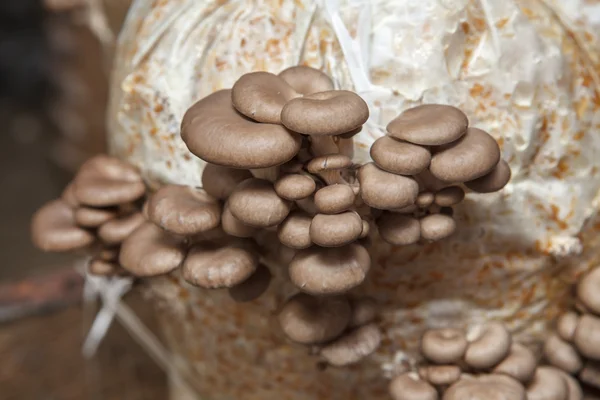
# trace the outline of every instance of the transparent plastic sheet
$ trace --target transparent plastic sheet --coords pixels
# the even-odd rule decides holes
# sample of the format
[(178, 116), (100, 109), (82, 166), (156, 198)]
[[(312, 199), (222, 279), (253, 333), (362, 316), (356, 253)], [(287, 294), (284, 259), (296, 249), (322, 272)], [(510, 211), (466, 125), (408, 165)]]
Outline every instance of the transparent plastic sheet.
[[(235, 398), (251, 380), (263, 385), (255, 398), (289, 394), (289, 398), (351, 398), (348, 391), (356, 390), (364, 397), (379, 398), (383, 386), (376, 376), (396, 373), (411, 361), (420, 332), (426, 327), (457, 325), (471, 328), (492, 318), (504, 320), (520, 339), (536, 345), (552, 320), (568, 300), (569, 286), (580, 272), (597, 263), (600, 249), (597, 237), (600, 178), (600, 101), (598, 92), (600, 9), (597, 2), (453, 0), (339, 0), (208, 1), (174, 0), (134, 3), (117, 48), (109, 116), (111, 152), (139, 166), (151, 187), (167, 181), (198, 186), (204, 163), (189, 153), (179, 136), (179, 122), (188, 106), (217, 89), (230, 87), (241, 74), (256, 70), (276, 72), (300, 62), (322, 69), (335, 78), (337, 87), (356, 90), (370, 103), (371, 120), (356, 138), (355, 157), (360, 163), (369, 160), (368, 149), (388, 122), (401, 110), (425, 102), (451, 103), (465, 110), (473, 125), (486, 129), (498, 140), (513, 171), (513, 179), (501, 194), (481, 196), (470, 194), (456, 212), (460, 230), (452, 240), (423, 247), (394, 248), (376, 239), (372, 253), (374, 265), (365, 290), (383, 304), (382, 324), (386, 338), (378, 354), (354, 369), (313, 374), (315, 360), (274, 334), (272, 313), (293, 288), (278, 275), (266, 296), (250, 306), (232, 304), (225, 294), (189, 288), (175, 277), (151, 279), (146, 283), (158, 306), (174, 352), (191, 364), (204, 386), (213, 388), (215, 398)], [(282, 376), (273, 384), (268, 370), (277, 368)]]

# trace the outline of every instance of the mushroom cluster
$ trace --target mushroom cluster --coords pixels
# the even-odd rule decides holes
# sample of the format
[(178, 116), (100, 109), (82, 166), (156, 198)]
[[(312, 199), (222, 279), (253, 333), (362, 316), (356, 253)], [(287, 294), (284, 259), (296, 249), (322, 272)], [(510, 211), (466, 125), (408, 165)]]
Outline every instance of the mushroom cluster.
[(480, 328), (467, 333), (459, 329), (446, 328), (428, 330), (423, 334), (420, 347), (424, 361), (413, 370), (395, 377), (390, 384), (389, 390), (393, 400), (432, 400), (443, 399), (447, 400), (474, 399), (524, 399), (532, 400), (545, 399), (568, 400), (582, 400), (582, 391), (578, 382), (566, 372), (552, 366), (540, 366), (534, 354), (529, 348), (513, 340), (511, 335), (501, 323), (492, 322)]
[(46, 204), (35, 213), (32, 220), (32, 240), (37, 247), (45, 251), (61, 252), (74, 251), (84, 251), (93, 256), (89, 266), (90, 273), (98, 275), (120, 275), (126, 273), (117, 261), (121, 243), (145, 220), (140, 211), (140, 200), (145, 194), (146, 188), (138, 171), (130, 165), (112, 157), (99, 155), (84, 163), (73, 180), (66, 188), (61, 197)]

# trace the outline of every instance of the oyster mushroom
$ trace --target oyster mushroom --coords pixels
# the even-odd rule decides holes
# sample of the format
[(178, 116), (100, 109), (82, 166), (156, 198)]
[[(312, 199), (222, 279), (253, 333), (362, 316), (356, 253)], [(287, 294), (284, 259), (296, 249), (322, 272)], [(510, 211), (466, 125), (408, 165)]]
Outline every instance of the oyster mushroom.
[(117, 263), (96, 258), (91, 260), (88, 266), (88, 272), (93, 275), (100, 276), (107, 276), (120, 275), (125, 272)]
[(510, 167), (506, 161), (501, 158), (497, 165), (487, 174), (481, 177), (471, 181), (465, 182), (465, 186), (474, 191), (480, 193), (489, 193), (501, 190), (511, 179), (511, 171)]
[(116, 209), (105, 208), (107, 209), (98, 208), (84, 207), (80, 207), (74, 210), (74, 215), (75, 221), (78, 226), (85, 228), (95, 228), (116, 217), (117, 213)]
[(288, 216), (278, 227), (277, 235), (281, 243), (286, 246), (295, 249), (305, 249), (311, 246), (312, 242), (310, 234), (310, 229), (312, 218), (304, 212), (300, 211), (292, 211)]
[(132, 214), (111, 220), (103, 224), (97, 231), (98, 236), (104, 244), (113, 245), (118, 244), (122, 242), (136, 229), (145, 221), (142, 213), (138, 212)]
[(274, 187), (275, 191), (279, 197), (288, 200), (298, 200), (306, 198), (312, 195), (316, 189), (316, 184), (313, 178), (305, 174), (290, 174), (288, 175), (284, 175), (275, 182)]
[(410, 373), (405, 373), (394, 378), (389, 385), (389, 392), (393, 400), (438, 400), (438, 395), (437, 390), (427, 382), (422, 380)]
[(526, 393), (524, 388), (519, 382), (512, 378), (505, 375), (495, 374), (487, 374), (476, 377), (466, 377), (462, 378), (447, 389), (442, 398), (444, 400), (530, 400)]
[(564, 340), (570, 342), (572, 341), (574, 336), (577, 325), (579, 321), (579, 315), (574, 312), (566, 312), (558, 318), (557, 327), (557, 332), (560, 337)]
[(569, 388), (563, 374), (556, 368), (544, 366), (537, 367), (533, 380), (529, 384), (527, 388), (527, 400), (568, 400)]
[(306, 66), (295, 66), (286, 69), (279, 73), (279, 77), (289, 84), (296, 92), (305, 95), (321, 92), (330, 91), (334, 89), (334, 85), (330, 77), (320, 70)]
[(578, 300), (590, 311), (595, 314), (600, 315), (600, 268), (595, 268), (584, 276), (578, 283), (576, 289)]
[(225, 200), (229, 197), (237, 185), (241, 182), (252, 177), (253, 176), (249, 170), (242, 169), (230, 168), (209, 163), (207, 163), (204, 168), (202, 176), (202, 187), (205, 192), (216, 199)]
[(225, 203), (221, 217), (221, 226), (224, 232), (234, 237), (247, 238), (251, 237), (255, 235), (258, 229), (245, 224), (240, 221), (235, 217), (231, 214), (228, 203)]
[(415, 204), (420, 208), (426, 208), (432, 205), (434, 201), (435, 197), (434, 193), (427, 191), (425, 191), (418, 194)]
[(228, 289), (229, 294), (232, 299), (237, 302), (247, 302), (252, 301), (260, 297), (268, 288), (272, 278), (272, 275), (269, 269), (263, 264), (259, 264), (255, 272), (246, 280)]
[(571, 374), (576, 374), (583, 366), (583, 362), (580, 356), (575, 349), (574, 346), (560, 338), (557, 334), (552, 334), (545, 341), (543, 349), (546, 360), (552, 365)]
[(580, 381), (592, 387), (596, 388), (600, 388), (600, 364), (596, 361), (592, 361), (588, 360), (585, 364), (583, 368), (578, 375)]
[(377, 220), (376, 224), (380, 235), (383, 240), (393, 245), (409, 245), (418, 242), (421, 236), (421, 226), (419, 220), (410, 216), (400, 214), (391, 212), (384, 212)]
[(349, 326), (352, 328), (364, 325), (371, 322), (375, 319), (377, 312), (378, 305), (374, 298), (368, 297), (362, 297), (358, 298), (354, 298), (350, 300), (351, 307), (352, 311)]
[(507, 357), (496, 366), (493, 370), (494, 373), (504, 374), (512, 377), (523, 383), (529, 382), (533, 377), (537, 364), (536, 358), (530, 349), (518, 343), (512, 342), (511, 349)]
[(437, 386), (445, 386), (450, 385), (458, 381), (461, 376), (461, 369), (456, 365), (431, 365), (418, 368), (419, 375), (423, 380), (427, 381), (431, 384)]
[(373, 163), (367, 163), (361, 167), (358, 173), (358, 178), (360, 183), (361, 195), (364, 202), (371, 207), (383, 210), (391, 210), (403, 208), (414, 204), (419, 192), (419, 185), (413, 178), (392, 174), (382, 170)]
[(421, 339), (420, 349), (424, 357), (433, 362), (439, 364), (449, 364), (457, 362), (464, 356), (468, 343), (464, 333), (458, 329), (444, 328), (442, 329), (431, 329), (425, 332)]
[(341, 176), (341, 171), (352, 166), (352, 160), (348, 156), (341, 154), (328, 154), (314, 157), (307, 165), (307, 170), (311, 173), (317, 175), (323, 179), (328, 185), (332, 185), (340, 183), (346, 183)]
[(355, 192), (349, 185), (341, 184), (334, 184), (332, 185), (326, 186), (320, 189), (315, 193), (314, 198), (315, 206), (320, 213), (327, 214), (337, 214), (351, 209), (354, 205), (356, 198)]
[(363, 223), (358, 213), (352, 211), (348, 211), (338, 214), (331, 215), (329, 214), (318, 214), (313, 217), (310, 226), (310, 237), (313, 243), (323, 247), (339, 247), (350, 243), (356, 240), (361, 236), (363, 229)]
[(456, 229), (456, 222), (451, 216), (442, 213), (438, 214), (431, 214), (420, 219), (420, 236), (424, 239), (430, 241), (438, 241), (446, 238), (452, 235)]
[(427, 148), (410, 143), (397, 140), (389, 136), (382, 136), (373, 143), (370, 150), (371, 157), (377, 166), (383, 170), (394, 174), (403, 175), (416, 175), (428, 167), (431, 160), (431, 153)]
[(381, 333), (376, 324), (371, 323), (357, 328), (328, 344), (323, 347), (320, 352), (320, 356), (329, 364), (335, 366), (346, 366), (358, 362), (372, 353), (378, 348), (381, 342)]
[(461, 187), (457, 186), (449, 186), (438, 191), (434, 196), (434, 202), (439, 206), (443, 207), (447, 207), (452, 206), (459, 203), (464, 199), (465, 195), (464, 191)]
[(246, 180), (239, 184), (229, 198), (228, 202), (229, 210), (233, 216), (243, 223), (247, 225), (259, 228), (265, 228), (275, 226), (282, 222), (289, 214), (291, 207), (291, 203), (279, 197), (275, 191), (272, 183), (265, 180), (254, 178)]
[(464, 356), (464, 360), (471, 368), (478, 369), (486, 369), (494, 367), (502, 361), (509, 353), (511, 347), (512, 339), (510, 334), (503, 324), (496, 322), (491, 322), (484, 326), (476, 339), (470, 342)]
[(587, 314), (586, 314), (581, 316), (573, 337), (573, 342), (580, 353), (585, 357), (595, 360), (600, 360), (600, 318)]

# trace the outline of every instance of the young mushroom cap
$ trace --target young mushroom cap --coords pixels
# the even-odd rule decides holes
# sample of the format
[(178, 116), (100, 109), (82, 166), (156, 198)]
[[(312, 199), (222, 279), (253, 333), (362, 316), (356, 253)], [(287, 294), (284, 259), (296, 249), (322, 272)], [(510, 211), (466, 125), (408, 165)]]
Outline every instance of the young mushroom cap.
[(527, 387), (527, 400), (568, 400), (569, 387), (560, 370), (552, 367), (542, 366), (537, 368), (533, 379)]
[(552, 365), (571, 374), (576, 374), (583, 366), (583, 361), (573, 345), (565, 341), (555, 334), (551, 334), (545, 341), (543, 349), (544, 355), (547, 361)]
[(264, 228), (277, 225), (283, 221), (289, 214), (291, 207), (291, 203), (279, 197), (275, 191), (272, 183), (261, 179), (252, 178), (246, 180), (239, 184), (231, 195), (228, 201), (230, 211), (232, 215), (244, 224), (259, 228)]
[(191, 235), (210, 230), (216, 228), (220, 223), (221, 211), (221, 207), (217, 200), (211, 197), (203, 191), (188, 186), (178, 185), (165, 185), (152, 195), (150, 199), (148, 209), (149, 219), (157, 225), (172, 233), (180, 235)]
[(431, 160), (431, 153), (427, 148), (410, 143), (396, 140), (389, 136), (382, 136), (373, 143), (370, 150), (371, 157), (378, 167), (388, 172), (401, 175), (415, 175), (427, 168)]
[(564, 313), (558, 318), (557, 325), (556, 329), (559, 336), (564, 340), (570, 342), (572, 341), (574, 336), (575, 332), (579, 319), (579, 315), (574, 312), (570, 311)]
[(320, 70), (306, 66), (295, 66), (286, 69), (279, 73), (279, 77), (289, 84), (296, 92), (304, 95), (308, 95), (313, 93), (329, 91), (334, 89), (334, 85), (330, 77)]
[(231, 103), (231, 90), (221, 90), (206, 97), (193, 105), (184, 115), (181, 127), (181, 136), (186, 145), (191, 152), (205, 161), (215, 164), (228, 167), (250, 169), (266, 168), (282, 164), (292, 159), (299, 152), (301, 145), (301, 137), (287, 130), (279, 125), (253, 122), (237, 112)]
[(254, 236), (257, 232), (257, 228), (247, 225), (243, 223), (233, 216), (230, 211), (228, 203), (224, 205), (222, 216), (221, 214), (221, 226), (224, 232), (234, 237), (247, 238)]
[(310, 234), (310, 228), (312, 219), (309, 215), (302, 211), (297, 210), (291, 212), (288, 216), (278, 227), (277, 235), (281, 243), (286, 246), (295, 249), (305, 249), (311, 246), (312, 242)]
[(245, 74), (238, 79), (231, 90), (231, 101), (236, 110), (247, 117), (258, 122), (276, 124), (281, 124), (281, 112), (285, 104), (290, 100), (298, 96), (298, 94), (287, 82), (280, 77), (271, 73), (260, 71)]
[(430, 165), (429, 170), (434, 177), (446, 182), (465, 182), (474, 180), (487, 174), (497, 165), (500, 160), (500, 150), (498, 145), (494, 138), (484, 131), (476, 128), (469, 128), (466, 133), (462, 138), (455, 142), (442, 148), (433, 155)]
[(343, 246), (356, 240), (361, 236), (363, 229), (363, 225), (362, 220), (356, 212), (352, 211), (349, 211), (338, 214), (331, 215), (327, 214), (318, 214), (314, 216), (310, 225), (310, 237), (313, 243), (323, 247), (338, 247)]
[(527, 396), (524, 387), (517, 381), (512, 378), (505, 375), (495, 374), (487, 374), (472, 378), (462, 378), (447, 389), (442, 398), (444, 400), (531, 400)]
[(419, 193), (419, 194), (416, 200), (416, 201), (415, 205), (421, 208), (426, 208), (432, 205), (434, 201), (435, 197), (434, 193), (427, 191), (426, 191)]
[(487, 369), (493, 367), (498, 364), (508, 355), (511, 348), (512, 340), (511, 335), (503, 324), (496, 322), (491, 322), (485, 325), (477, 338), (469, 343), (464, 356), (464, 360), (469, 367), (476, 369)]
[(103, 155), (98, 155), (84, 163), (80, 168), (78, 173), (73, 182), (73, 188), (74, 194), (79, 203), (89, 206), (98, 207), (107, 207), (134, 201), (141, 197), (145, 193), (146, 189), (139, 172), (132, 166), (116, 158)]
[(122, 243), (119, 258), (119, 262), (121, 266), (134, 275), (142, 277), (149, 276), (154, 276), (168, 273), (179, 267), (183, 261), (186, 254), (184, 242), (182, 238), (171, 235), (151, 222), (147, 221), (141, 225)]
[(226, 167), (213, 164), (207, 163), (204, 168), (202, 176), (202, 187), (206, 193), (215, 198), (221, 200), (226, 200), (231, 194), (235, 188), (240, 182), (253, 177), (249, 170), (239, 169)]
[(449, 105), (431, 104), (425, 104), (404, 111), (387, 125), (387, 130), (390, 136), (416, 144), (423, 145), (441, 145), (453, 142), (457, 140), (465, 134), (468, 126), (468, 120), (465, 114), (459, 109)]
[(287, 300), (280, 310), (278, 316), (278, 320), (281, 327), (286, 336), (297, 343), (308, 344), (315, 344), (329, 341), (337, 337), (345, 330), (349, 323), (351, 311), (350, 304), (345, 296), (319, 297), (315, 297), (302, 293), (298, 293)]
[(430, 384), (409, 373), (405, 373), (394, 378), (389, 385), (389, 394), (393, 400), (438, 400), (438, 394), (436, 389)]
[(573, 342), (577, 348), (578, 351), (585, 357), (595, 360), (600, 360), (600, 319), (589, 314), (585, 314), (581, 316), (573, 337)]
[(582, 277), (579, 281), (576, 288), (576, 293), (579, 301), (588, 309), (593, 313), (600, 315), (600, 268), (595, 268)]
[(326, 214), (337, 214), (348, 210), (353, 207), (356, 199), (356, 196), (353, 189), (349, 185), (343, 184), (336, 184), (323, 187), (316, 192), (314, 198), (315, 205), (320, 212)]
[(93, 275), (100, 276), (110, 276), (123, 273), (124, 272), (120, 266), (116, 263), (95, 258), (90, 261), (90, 263), (88, 266), (88, 272)]
[(351, 306), (352, 312), (349, 325), (350, 328), (361, 326), (371, 322), (375, 319), (378, 309), (378, 304), (374, 298), (368, 297), (362, 297), (358, 298), (352, 298), (350, 302)]
[(60, 199), (49, 202), (42, 207), (32, 216), (31, 228), (33, 244), (38, 248), (44, 251), (59, 252), (63, 252), (70, 251), (86, 247), (92, 244), (95, 239), (92, 233), (77, 226), (75, 222), (74, 212), (65, 201)]
[(422, 238), (429, 241), (436, 241), (444, 239), (452, 235), (456, 230), (456, 222), (452, 217), (445, 214), (431, 214), (420, 219), (420, 233)]
[(358, 362), (376, 351), (380, 344), (382, 339), (381, 332), (379, 328), (376, 324), (372, 323), (357, 328), (345, 334), (341, 337), (328, 344), (321, 349), (320, 355), (328, 364), (340, 367), (350, 365)]
[(99, 228), (97, 233), (99, 238), (101, 239), (103, 243), (110, 245), (118, 244), (122, 242), (136, 229), (146, 220), (140, 212), (139, 212), (108, 221)]
[(490, 172), (483, 176), (474, 180), (465, 182), (465, 186), (474, 191), (480, 193), (489, 193), (501, 190), (511, 179), (511, 171), (510, 167), (506, 161), (501, 158), (498, 163)]
[(447, 207), (452, 206), (459, 203), (463, 200), (465, 196), (465, 192), (461, 187), (457, 186), (451, 186), (444, 188), (434, 194), (434, 203), (442, 207)]
[(494, 373), (504, 374), (512, 377), (523, 383), (529, 382), (533, 377), (538, 363), (536, 358), (532, 351), (519, 343), (513, 342), (508, 356), (496, 366), (493, 370)]
[(329, 248), (312, 247), (308, 249), (298, 251), (290, 263), (288, 272), (292, 282), (304, 292), (316, 295), (330, 295), (343, 293), (361, 284), (364, 280), (370, 268), (371, 260), (368, 252), (364, 247), (356, 243), (352, 243), (343, 247)]
[(431, 329), (425, 332), (421, 339), (420, 349), (424, 357), (433, 362), (439, 364), (450, 364), (459, 361), (465, 353), (468, 344), (465, 335), (461, 330), (449, 328), (443, 328), (441, 329)]
[(330, 136), (342, 134), (357, 129), (365, 123), (369, 116), (368, 106), (362, 98), (353, 92), (342, 90), (332, 90), (330, 91), (314, 93), (290, 100), (283, 108), (281, 115), (281, 121), (284, 126), (293, 131), (308, 135), (326, 135)]
[(228, 242), (225, 246), (219, 244), (207, 242), (197, 244), (192, 247), (189, 252), (183, 263), (182, 274), (185, 280), (189, 283), (193, 285), (208, 289), (229, 288), (239, 284), (248, 279), (255, 271), (259, 263), (259, 259), (258, 254), (250, 243), (242, 240)]
[(274, 185), (274, 188), (277, 194), (282, 198), (289, 200), (299, 200), (308, 197), (314, 193), (316, 189), (316, 184), (313, 178), (304, 174), (291, 174), (283, 176), (276, 181)]
[(422, 379), (427, 381), (433, 385), (438, 386), (445, 386), (450, 385), (454, 383), (460, 379), (462, 371), (460, 367), (456, 365), (430, 365), (419, 368), (419, 375)]
[(270, 271), (264, 264), (259, 264), (255, 272), (247, 279), (239, 284), (228, 289), (229, 294), (232, 299), (237, 302), (247, 302), (252, 301), (260, 297), (268, 289), (272, 276)]
[(75, 221), (78, 226), (85, 228), (95, 228), (112, 219), (116, 217), (117, 213), (115, 209), (108, 209), (85, 207), (80, 207), (74, 210), (74, 215)]
[(368, 163), (360, 168), (358, 175), (361, 191), (361, 197), (365, 203), (374, 208), (385, 210), (390, 210), (402, 208), (414, 204), (418, 195), (419, 189), (418, 183), (413, 178), (392, 174), (382, 170), (373, 163)]
[(401, 246), (414, 244), (421, 238), (421, 228), (419, 220), (410, 216), (400, 214), (391, 212), (385, 212), (378, 218), (376, 223), (378, 228), (379, 233), (382, 239), (388, 243)]

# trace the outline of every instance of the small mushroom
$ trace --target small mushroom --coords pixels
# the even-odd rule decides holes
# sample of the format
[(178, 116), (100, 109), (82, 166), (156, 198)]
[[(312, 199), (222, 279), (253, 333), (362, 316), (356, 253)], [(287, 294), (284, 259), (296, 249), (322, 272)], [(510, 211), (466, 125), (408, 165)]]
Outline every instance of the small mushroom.
[(147, 276), (154, 276), (168, 273), (179, 267), (183, 261), (186, 253), (184, 242), (182, 238), (171, 235), (154, 224), (148, 221), (139, 226), (122, 244), (119, 256), (119, 262), (122, 267), (134, 275), (142, 277)]
[(587, 314), (586, 314), (581, 316), (573, 337), (573, 342), (581, 354), (585, 357), (595, 360), (600, 360), (600, 318)]
[(240, 221), (231, 214), (228, 203), (225, 203), (221, 217), (221, 226), (224, 232), (232, 236), (242, 238), (247, 238), (252, 237), (257, 233), (257, 228), (252, 227), (245, 224)]
[(451, 364), (459, 361), (465, 353), (468, 344), (464, 333), (458, 329), (446, 328), (441, 329), (431, 329), (425, 332), (421, 340), (420, 349), (424, 357), (433, 362), (439, 364)]
[(275, 226), (282, 222), (289, 214), (291, 207), (291, 203), (279, 197), (275, 191), (272, 183), (262, 179), (251, 178), (239, 184), (231, 195), (228, 201), (230, 211), (232, 215), (244, 224), (259, 228), (265, 228)]
[(202, 187), (205, 192), (216, 199), (225, 200), (229, 197), (237, 185), (241, 182), (252, 177), (253, 176), (250, 171), (243, 169), (230, 168), (208, 163), (207, 163), (204, 168), (202, 176)]
[(343, 246), (356, 240), (361, 236), (363, 229), (362, 219), (355, 211), (348, 211), (338, 214), (331, 215), (327, 214), (318, 214), (314, 216), (310, 225), (310, 237), (311, 241), (319, 246), (326, 247), (338, 247)]
[(98, 236), (105, 244), (112, 245), (121, 243), (136, 229), (146, 220), (141, 213), (137, 212), (126, 216), (111, 220), (102, 225), (98, 230)]
[(301, 136), (287, 130), (283, 126), (274, 124), (257, 123), (245, 118), (235, 110), (231, 103), (231, 90), (220, 90), (206, 97), (193, 105), (184, 115), (181, 127), (181, 137), (190, 151), (197, 156), (207, 162), (223, 166), (246, 169), (254, 169), (267, 168), (280, 165), (292, 159), (301, 150)]
[(316, 191), (314, 198), (315, 205), (320, 212), (326, 214), (337, 214), (351, 209), (354, 205), (356, 198), (354, 191), (349, 185), (341, 184), (336, 184), (332, 185), (326, 186)]
[(100, 276), (110, 276), (118, 274), (124, 272), (120, 266), (116, 263), (95, 258), (90, 263), (88, 267), (88, 272), (93, 275)]
[(364, 280), (370, 268), (371, 262), (369, 254), (364, 247), (356, 243), (352, 243), (343, 247), (329, 248), (312, 247), (308, 249), (298, 251), (290, 263), (288, 271), (291, 281), (304, 292), (316, 295), (329, 295), (343, 293), (361, 284)]
[(308, 344), (314, 344), (326, 342), (339, 336), (346, 328), (350, 319), (351, 309), (348, 300), (345, 296), (319, 297), (315, 297), (302, 293), (298, 293), (287, 300), (280, 310), (278, 316), (278, 320), (281, 327), (286, 336), (297, 343)]
[(572, 345), (565, 341), (555, 334), (551, 334), (545, 341), (543, 349), (545, 358), (550, 364), (563, 370), (571, 374), (576, 374), (583, 366), (583, 362), (580, 356)]
[(455, 205), (459, 203), (464, 199), (465, 195), (464, 191), (461, 187), (457, 186), (451, 186), (444, 188), (436, 193), (435, 192), (434, 203), (442, 207), (447, 207)]
[(165, 185), (152, 195), (149, 201), (148, 212), (150, 220), (162, 228), (172, 233), (180, 235), (192, 235), (210, 230), (216, 228), (220, 223), (221, 211), (221, 207), (217, 200), (207, 195), (204, 191), (198, 190), (188, 186), (178, 185)]
[(429, 170), (434, 177), (446, 182), (465, 182), (474, 180), (487, 174), (497, 165), (500, 160), (500, 150), (496, 141), (485, 131), (475, 128), (469, 128), (466, 134), (459, 140), (449, 145), (445, 146), (433, 155), (430, 165)]
[(116, 261), (118, 260), (119, 252), (120, 249), (117, 247), (102, 247), (95, 256), (95, 258), (104, 261)]
[(374, 208), (385, 210), (391, 210), (406, 207), (414, 204), (418, 195), (419, 189), (418, 183), (412, 178), (394, 174), (381, 170), (373, 163), (367, 163), (361, 167), (358, 173), (362, 198), (365, 203)]
[(289, 84), (296, 92), (305, 95), (321, 92), (330, 91), (334, 89), (334, 85), (330, 77), (320, 70), (306, 66), (295, 66), (286, 69), (279, 74), (279, 77)]
[(341, 367), (356, 363), (374, 352), (379, 347), (382, 338), (380, 330), (376, 324), (372, 323), (357, 328), (322, 348), (320, 352), (321, 357), (330, 365)]
[(402, 175), (416, 175), (428, 167), (431, 160), (431, 153), (427, 148), (410, 143), (396, 140), (389, 136), (382, 136), (373, 143), (370, 150), (371, 157), (378, 167), (390, 173)]
[(461, 369), (456, 365), (430, 365), (428, 366), (420, 367), (418, 371), (419, 375), (422, 379), (427, 381), (431, 384), (437, 386), (445, 386), (450, 385), (458, 381), (461, 376)]
[(374, 298), (368, 297), (361, 297), (359, 298), (354, 298), (350, 301), (352, 312), (349, 325), (352, 328), (364, 325), (371, 322), (375, 319), (377, 313), (378, 305)]
[(241, 283), (228, 289), (229, 294), (232, 299), (237, 302), (247, 302), (252, 301), (260, 297), (268, 289), (272, 276), (268, 268), (260, 263), (255, 272), (247, 279)]
[(435, 197), (433, 193), (428, 191), (425, 191), (418, 194), (416, 201), (416, 205), (420, 208), (426, 208), (432, 205), (434, 201)]
[(313, 178), (305, 174), (290, 174), (283, 176), (276, 181), (274, 185), (275, 192), (282, 198), (288, 200), (298, 200), (306, 198), (313, 194), (316, 189), (316, 184)]
[(512, 339), (510, 334), (503, 324), (496, 322), (489, 322), (482, 330), (477, 338), (469, 343), (464, 356), (464, 361), (472, 368), (481, 370), (491, 368), (497, 365), (508, 355), (511, 348)]
[(300, 211), (292, 211), (288, 216), (278, 227), (277, 235), (281, 243), (286, 246), (295, 249), (305, 249), (311, 246), (312, 242), (310, 234), (310, 229), (312, 218), (304, 212)]
[(106, 209), (98, 208), (84, 207), (80, 207), (74, 210), (74, 215), (75, 221), (78, 226), (85, 228), (95, 228), (116, 217), (117, 213), (115, 209), (105, 208)]
[(309, 172), (319, 176), (329, 185), (333, 185), (339, 183), (343, 183), (340, 171), (348, 168), (352, 166), (352, 161), (348, 156), (340, 154), (329, 154), (314, 157), (307, 165), (307, 169)]
[(525, 391), (524, 387), (517, 381), (509, 376), (498, 374), (485, 374), (477, 377), (469, 378), (462, 378), (447, 389), (442, 398), (444, 400), (530, 400)]
[(583, 400), (583, 392), (580, 383), (573, 377), (562, 371), (562, 376), (567, 384), (568, 390), (568, 395), (566, 400)]
[(557, 327), (557, 332), (560, 337), (564, 340), (569, 342), (573, 341), (574, 334), (579, 320), (578, 314), (574, 312), (565, 312), (558, 318)]
[(32, 240), (35, 246), (43, 251), (52, 252), (65, 252), (83, 248), (92, 244), (95, 238), (92, 233), (77, 226), (75, 222), (74, 212), (65, 201), (58, 199), (50, 202), (46, 204), (37, 211), (32, 218), (31, 226)]
[(233, 86), (231, 93), (231, 101), (236, 110), (247, 117), (258, 122), (277, 124), (281, 124), (281, 111), (286, 103), (299, 95), (288, 83), (279, 76), (266, 72), (261, 71), (244, 74), (240, 77)]
[(305, 212), (309, 215), (313, 216), (317, 214), (319, 212), (318, 211), (314, 202), (314, 196), (310, 196), (310, 197), (303, 199), (295, 201), (295, 203), (299, 209), (300, 209)]
[(81, 166), (78, 173), (73, 182), (73, 192), (78, 202), (84, 205), (95, 207), (108, 207), (135, 201), (141, 197), (145, 192), (146, 188), (138, 171), (130, 165), (116, 158), (103, 155), (98, 155), (87, 161)]
[(414, 244), (421, 238), (421, 226), (419, 220), (410, 216), (400, 214), (391, 212), (385, 212), (378, 219), (376, 223), (378, 228), (379, 233), (382, 239), (388, 243), (401, 246)]
[(552, 367), (542, 366), (537, 368), (533, 379), (527, 387), (527, 400), (568, 400), (569, 387), (560, 370)]
[(592, 270), (582, 277), (578, 283), (576, 289), (578, 300), (590, 311), (595, 314), (600, 315), (600, 267)]
[(292, 131), (314, 136), (326, 135), (331, 136), (343, 134), (357, 129), (365, 123), (369, 116), (368, 106), (362, 98), (353, 92), (342, 90), (329, 91), (314, 93), (290, 100), (283, 108), (281, 115), (281, 121), (284, 126)]
[(420, 219), (420, 234), (423, 239), (430, 241), (438, 241), (446, 238), (452, 235), (456, 229), (456, 222), (452, 217), (445, 214), (431, 214)]
[(493, 370), (494, 373), (504, 374), (512, 377), (523, 383), (529, 382), (533, 377), (537, 364), (536, 358), (531, 350), (521, 344), (513, 342), (508, 356), (496, 366)]
[(394, 378), (389, 385), (389, 392), (393, 400), (438, 400), (438, 394), (436, 389), (427, 382), (422, 380), (410, 373), (405, 373)]
[(363, 219), (362, 222), (362, 229), (359, 239), (363, 239), (370, 235), (370, 223), (366, 220)]
[(471, 181), (465, 182), (465, 186), (474, 191), (480, 193), (489, 193), (501, 190), (511, 179), (511, 171), (510, 167), (506, 161), (501, 158), (497, 165), (487, 174), (481, 177)]
[(457, 108), (448, 105), (434, 104), (425, 104), (404, 111), (397, 117), (388, 124), (387, 129), (389, 135), (397, 139), (404, 140), (411, 143), (422, 145), (442, 145), (456, 141), (464, 135), (468, 126), (468, 120), (465, 114)]
[[(580, 372), (578, 376), (580, 381), (592, 387), (596, 388), (600, 388), (600, 364), (596, 361), (590, 361), (588, 360), (585, 364), (583, 368)], [(594, 398), (590, 398), (590, 400), (597, 400)]]

